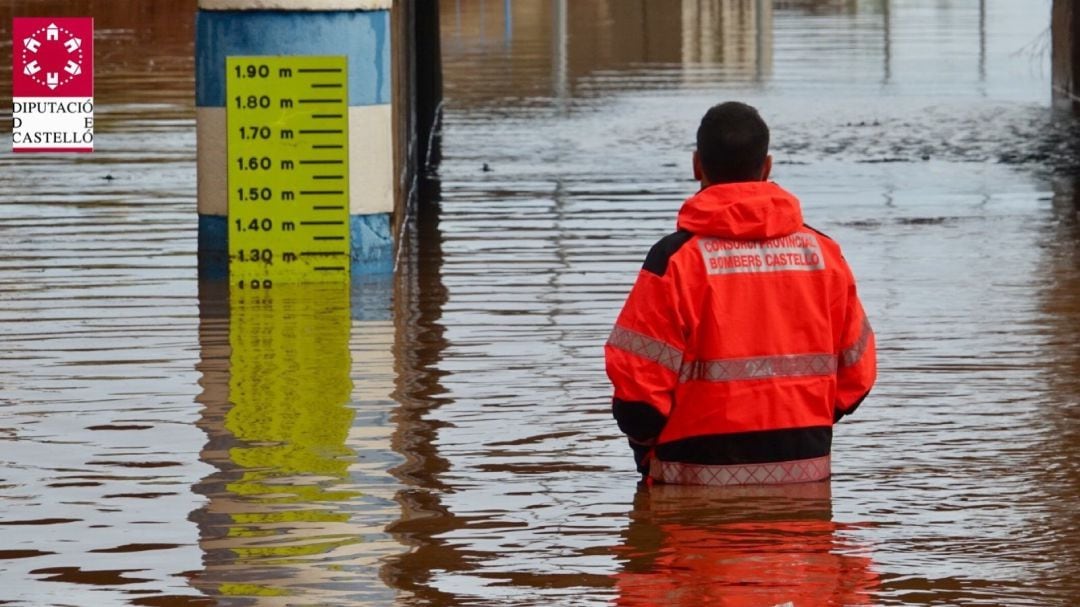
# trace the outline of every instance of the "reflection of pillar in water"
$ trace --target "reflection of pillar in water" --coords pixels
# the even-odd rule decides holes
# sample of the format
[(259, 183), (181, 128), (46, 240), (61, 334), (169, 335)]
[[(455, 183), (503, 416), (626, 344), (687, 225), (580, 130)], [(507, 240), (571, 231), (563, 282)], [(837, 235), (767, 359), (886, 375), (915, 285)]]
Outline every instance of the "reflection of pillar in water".
[(987, 50), (986, 45), (987, 41), (986, 20), (986, 0), (979, 0), (979, 62), (978, 66), (980, 82), (985, 82), (986, 78), (986, 54)]
[(553, 47), (553, 70), (552, 68), (554, 94), (560, 105), (564, 110), (569, 91), (568, 74), (568, 47), (567, 0), (555, 0), (554, 6), (552, 43)]
[(700, 13), (698, 0), (682, 0), (681, 8), (682, 24), (682, 61), (684, 66), (700, 62), (700, 53), (698, 31), (698, 21), (700, 17)]
[(883, 23), (882, 27), (883, 33), (883, 82), (888, 83), (891, 79), (892, 55), (892, 44), (891, 35), (892, 31), (891, 10), (891, 0), (883, 0), (882, 17)]
[(771, 74), (773, 60), (772, 56), (773, 44), (773, 19), (772, 0), (756, 0), (754, 9), (755, 15), (755, 75), (758, 82), (762, 81)]
[[(1080, 176), (1055, 182), (1051, 211), (1052, 219), (1045, 224), (1040, 242), (1033, 243), (1041, 252), (1042, 260), (1037, 273), (1042, 327), (1030, 334), (1041, 341), (1037, 363), (1044, 377), (1042, 394), (1032, 394), (1033, 402), (1039, 402), (1039, 409), (1053, 414), (1034, 416), (1044, 443), (1030, 449), (1032, 468), (1037, 473), (1041, 491), (1051, 497), (1039, 501), (1049, 510), (1043, 518), (1046, 529), (1038, 529), (1041, 536), (1053, 539), (1044, 549), (1045, 554), (1054, 554), (1052, 573), (1054, 580), (1071, 580), (1074, 585), (1080, 577), (1080, 559), (1078, 553), (1080, 534), (1075, 504), (1080, 502), (1080, 467), (1075, 463), (1080, 452), (1080, 316)], [(1040, 585), (1040, 580), (1031, 580), (1033, 584)]]
[(218, 469), (195, 488), (209, 499), (208, 503), (191, 517), (199, 526), (206, 571), (198, 576), (194, 584), (213, 595), (266, 598), (299, 594), (301, 586), (339, 581), (339, 573), (326, 561), (345, 560), (350, 546), (359, 542), (345, 505), (360, 494), (348, 485), (349, 467), (354, 455), (347, 443), (355, 412), (348, 406), (352, 389), (349, 346), (350, 320), (348, 285), (275, 286), (273, 291), (234, 293), (231, 301), (213, 285), (204, 285), (200, 334), (204, 391), (198, 400), (206, 407), (200, 424), (210, 437), (201, 458)]
[(504, 17), (504, 44), (507, 48), (511, 47), (513, 35), (513, 21), (512, 0), (504, 0), (504, 5), (503, 9)]
[(1046, 284), (1050, 286), (1044, 292), (1044, 308), (1050, 320), (1060, 324), (1051, 334), (1061, 342), (1048, 351), (1055, 360), (1069, 361), (1073, 366), (1056, 373), (1057, 381), (1066, 380), (1080, 393), (1080, 176), (1072, 179), (1059, 179), (1054, 185), (1054, 196), (1052, 200), (1052, 210), (1054, 221), (1045, 238), (1046, 265), (1043, 273), (1047, 277)]
[(435, 536), (454, 527), (455, 520), (440, 503), (436, 489), (443, 488), (438, 475), (450, 466), (438, 453), (438, 422), (429, 419), (430, 412), (447, 401), (438, 364), (448, 344), (442, 319), (443, 309), (448, 297), (442, 278), (443, 255), (442, 246), (443, 236), (439, 228), (440, 184), (436, 179), (424, 182), (416, 220), (410, 223), (401, 244), (403, 261), (395, 277), (394, 311), (396, 331), (395, 362), (397, 370), (395, 399), (400, 405), (393, 415), (398, 427), (392, 439), (393, 448), (405, 459), (392, 473), (407, 487), (394, 496), (400, 506), (400, 520), (387, 528), (398, 541), (413, 548), (395, 557), (385, 559), (381, 577), (390, 585), (417, 597), (419, 604), (449, 604), (447, 597), (426, 583), (434, 573), (431, 564), (438, 563), (452, 568), (464, 565), (465, 556)]
[(682, 22), (682, 60), (684, 65), (705, 64), (720, 64), (735, 76), (763, 79), (772, 72), (772, 0), (682, 0), (681, 6)]
[[(1061, 403), (1063, 414), (1069, 403), (1080, 403), (1080, 176), (1069, 179), (1062, 179), (1055, 183), (1052, 207), (1055, 221), (1047, 231), (1042, 249), (1045, 256), (1045, 269), (1040, 273), (1046, 277), (1042, 308), (1052, 326), (1048, 334), (1050, 340), (1045, 350), (1049, 357), (1047, 368), (1049, 375), (1047, 383), (1053, 400)], [(1070, 414), (1050, 416), (1063, 427), (1051, 435), (1062, 440), (1062, 452), (1080, 452), (1080, 412), (1074, 408)], [(1074, 478), (1074, 486), (1080, 493), (1080, 478)]]
[(461, 0), (455, 0), (455, 38), (460, 41), (462, 34), (462, 21)]

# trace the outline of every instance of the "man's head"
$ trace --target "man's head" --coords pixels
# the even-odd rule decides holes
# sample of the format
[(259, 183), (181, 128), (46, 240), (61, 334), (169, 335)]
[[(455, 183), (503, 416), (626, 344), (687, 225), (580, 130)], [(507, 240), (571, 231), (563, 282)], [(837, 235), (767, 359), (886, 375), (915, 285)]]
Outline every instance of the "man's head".
[(701, 181), (702, 187), (724, 183), (767, 180), (771, 169), (771, 157), (768, 153), (769, 139), (769, 129), (755, 108), (740, 102), (725, 102), (710, 108), (704, 116), (697, 132), (697, 149), (694, 155), (694, 166), (695, 178)]

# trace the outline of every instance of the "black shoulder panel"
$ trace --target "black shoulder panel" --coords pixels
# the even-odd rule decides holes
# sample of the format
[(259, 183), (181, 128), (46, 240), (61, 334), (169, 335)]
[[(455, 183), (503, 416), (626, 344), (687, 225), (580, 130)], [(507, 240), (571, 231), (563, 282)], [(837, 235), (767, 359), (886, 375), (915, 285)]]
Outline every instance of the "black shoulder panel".
[(649, 252), (643, 265), (643, 269), (662, 277), (666, 272), (669, 260), (681, 247), (693, 237), (692, 232), (680, 230), (665, 237), (656, 243)]
[(818, 234), (826, 238), (826, 239), (833, 240), (832, 238), (823, 232), (807, 224), (804, 224), (804, 228), (805, 227)]

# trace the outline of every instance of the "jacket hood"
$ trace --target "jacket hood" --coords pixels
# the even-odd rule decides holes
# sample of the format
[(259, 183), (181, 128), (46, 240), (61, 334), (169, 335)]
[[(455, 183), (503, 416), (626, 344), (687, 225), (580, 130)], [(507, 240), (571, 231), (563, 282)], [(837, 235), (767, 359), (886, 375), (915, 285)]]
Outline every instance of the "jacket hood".
[(742, 240), (757, 240), (773, 238), (792, 234), (802, 227), (803, 221), (800, 204), (796, 197), (772, 182), (741, 182), (715, 185), (702, 190), (687, 200), (679, 210), (677, 227), (695, 234)]

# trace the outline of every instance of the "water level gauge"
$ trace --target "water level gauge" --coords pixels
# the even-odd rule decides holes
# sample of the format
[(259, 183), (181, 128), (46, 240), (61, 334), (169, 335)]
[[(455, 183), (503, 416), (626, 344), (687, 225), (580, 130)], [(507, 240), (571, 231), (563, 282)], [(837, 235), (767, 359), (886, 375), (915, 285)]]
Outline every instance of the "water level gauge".
[(346, 57), (331, 56), (254, 56), (227, 58), (227, 99), (229, 218), (229, 271), (232, 287), (246, 290), (269, 289), (276, 283), (348, 281), (350, 253), (349, 233), (348, 96)]

